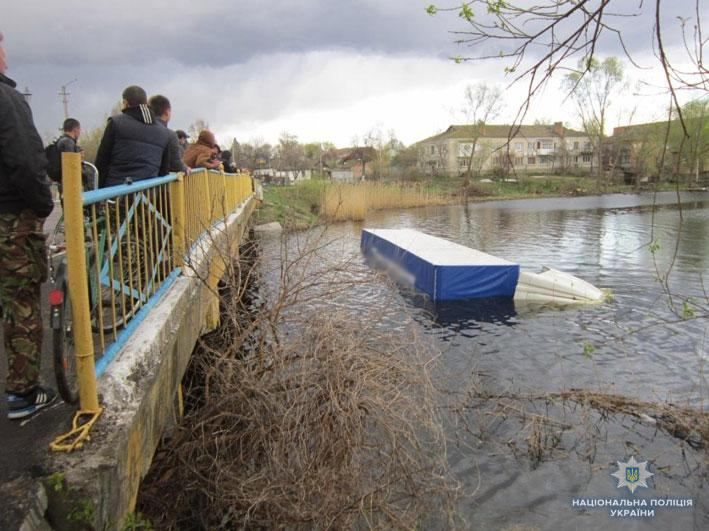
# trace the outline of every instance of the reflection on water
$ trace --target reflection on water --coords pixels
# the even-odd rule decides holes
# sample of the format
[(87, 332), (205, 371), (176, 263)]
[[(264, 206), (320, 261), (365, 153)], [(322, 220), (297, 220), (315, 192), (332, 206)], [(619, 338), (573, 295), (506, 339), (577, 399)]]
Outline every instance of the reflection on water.
[[(406, 287), (393, 285), (371, 269), (361, 270), (361, 282), (336, 302), (363, 314), (378, 314), (383, 326), (395, 327), (406, 316), (412, 316), (443, 353), (442, 387), (452, 391), (464, 389), (477, 374), (485, 374), (485, 385), (492, 389), (529, 393), (581, 388), (630, 396), (647, 401), (668, 401), (706, 408), (707, 384), (705, 373), (709, 338), (707, 319), (681, 319), (684, 310), (696, 303), (709, 307), (709, 193), (682, 194), (681, 215), (674, 193), (508, 201), (375, 213), (363, 224), (343, 224), (328, 228), (328, 237), (338, 241), (329, 258), (359, 257), (360, 228), (414, 228), (519, 263), (524, 270), (537, 271), (548, 265), (613, 291), (613, 303), (571, 308), (517, 306), (510, 300), (487, 300), (434, 304)], [(576, 457), (544, 463), (533, 471), (525, 461), (507, 456), (489, 442), (477, 442), (477, 452), (452, 451), (451, 459), (457, 474), (470, 486), (479, 473), (488, 484), (463, 510), (481, 528), (500, 528), (516, 523), (530, 523), (552, 529), (640, 528), (667, 529), (709, 528), (709, 509), (697, 471), (682, 462), (675, 440), (660, 437), (650, 428), (640, 426), (629, 436), (627, 426), (611, 423), (603, 429), (605, 445), (595, 450), (594, 473)], [(668, 494), (694, 496), (700, 503), (694, 512), (677, 516), (678, 520), (615, 522), (602, 513), (579, 517), (568, 508), (569, 495), (616, 496), (613, 483), (601, 469), (635, 452), (666, 471), (657, 474), (655, 488)], [(521, 427), (499, 426), (497, 436), (513, 438)], [(506, 503), (516, 506), (517, 515), (507, 512)], [(688, 470), (684, 476), (672, 475), (683, 466)], [(540, 515), (557, 514), (549, 521)]]
[(420, 308), (429, 312), (432, 322), (437, 326), (449, 330), (455, 334), (481, 323), (512, 326), (517, 322), (513, 319), (516, 315), (515, 304), (511, 297), (490, 297), (464, 301), (447, 301), (433, 303), (429, 298), (419, 302)]

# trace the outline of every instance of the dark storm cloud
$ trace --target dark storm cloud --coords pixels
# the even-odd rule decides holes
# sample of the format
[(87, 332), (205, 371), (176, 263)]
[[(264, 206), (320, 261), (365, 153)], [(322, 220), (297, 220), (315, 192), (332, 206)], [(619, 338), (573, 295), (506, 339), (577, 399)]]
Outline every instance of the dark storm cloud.
[(99, 65), (117, 61), (137, 64), (169, 58), (175, 59), (187, 66), (200, 65), (220, 66), (247, 61), (253, 56), (274, 53), (346, 48), (384, 53), (407, 53), (442, 54), (451, 45), (447, 30), (458, 22), (454, 19), (428, 16), (425, 12), (426, 2), (414, 0), (369, 1), (365, 0), (286, 0), (271, 2), (218, 0), (157, 2), (126, 0), (116, 2), (76, 0), (41, 0), (33, 2), (15, 2), (4, 6), (0, 25), (11, 38), (15, 61), (23, 63), (71, 64), (78, 62)]
[[(468, 28), (454, 10), (431, 17), (424, 10), (433, 0), (167, 0), (0, 0), (0, 30), (4, 32), (9, 61), (8, 74), (33, 93), (32, 106), (40, 131), (55, 131), (63, 117), (59, 88), (75, 78), (79, 81), (71, 85), (71, 112), (94, 128), (117, 102), (125, 85), (142, 84), (149, 93), (165, 92), (179, 111), (176, 118), (185, 123), (199, 117), (224, 125), (241, 119), (253, 125), (291, 113), (342, 109), (358, 101), (431, 83), (443, 88), (466, 77), (473, 81), (498, 82), (510, 60), (460, 65), (455, 73), (435, 66), (437, 60), (456, 55), (498, 54), (499, 48), (473, 49), (456, 46), (453, 31)], [(642, 16), (636, 18), (618, 17), (612, 20), (621, 26), (627, 47), (652, 64), (653, 4), (644, 3)], [(665, 39), (668, 46), (681, 41), (676, 14), (692, 15), (695, 0), (667, 0), (662, 9), (666, 17)], [(597, 50), (601, 55), (623, 55), (618, 42), (609, 32)], [(626, 15), (637, 11), (637, 0), (614, 0), (610, 6)], [(406, 63), (407, 71), (396, 67)], [(518, 0), (529, 3), (539, 0)]]
[[(400, 53), (440, 56), (475, 55), (481, 50), (456, 46), (451, 31), (464, 30), (468, 27), (455, 11), (429, 16), (424, 10), (431, 0), (277, 0), (269, 2), (258, 0), (173, 0), (169, 2), (150, 0), (37, 0), (30, 2), (5, 2), (0, 19), (0, 28), (8, 34), (14, 60), (21, 64), (88, 65), (99, 66), (116, 62), (139, 65), (173, 58), (187, 67), (198, 65), (221, 66), (245, 62), (255, 56), (318, 50), (351, 49), (385, 54)], [(622, 27), (626, 47), (635, 52), (651, 50), (654, 4), (615, 0), (606, 12), (606, 22)], [(677, 0), (662, 7), (668, 44), (679, 42), (677, 15), (691, 16), (695, 0)], [(620, 54), (621, 50), (616, 38), (608, 32), (600, 44), (601, 52)], [(500, 50), (493, 45), (483, 52), (495, 55)], [(476, 6), (476, 17), (484, 19), (487, 15)], [(455, 5), (459, 2), (441, 1), (438, 6)], [(640, 14), (634, 18), (627, 15)]]

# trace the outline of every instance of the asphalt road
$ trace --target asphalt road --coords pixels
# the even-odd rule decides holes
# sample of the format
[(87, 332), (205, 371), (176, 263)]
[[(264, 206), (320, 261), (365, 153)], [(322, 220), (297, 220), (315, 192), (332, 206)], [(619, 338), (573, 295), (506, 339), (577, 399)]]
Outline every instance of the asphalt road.
[[(28, 419), (13, 421), (7, 420), (7, 405), (3, 395), (0, 405), (0, 488), (0, 530), (15, 531), (23, 519), (30, 500), (34, 493), (37, 478), (48, 474), (49, 443), (58, 435), (68, 431), (75, 407), (63, 403), (60, 398), (51, 406), (41, 411)], [(41, 381), (55, 389), (51, 349), (51, 335), (48, 325), (49, 309), (47, 303), (47, 285), (42, 290), (44, 328), (41, 370)], [(57, 204), (54, 210), (45, 223), (45, 232), (52, 231), (61, 214), (61, 207)], [(7, 359), (4, 354), (4, 343), (0, 341), (0, 349), (3, 353), (0, 357), (0, 385), (4, 391)]]

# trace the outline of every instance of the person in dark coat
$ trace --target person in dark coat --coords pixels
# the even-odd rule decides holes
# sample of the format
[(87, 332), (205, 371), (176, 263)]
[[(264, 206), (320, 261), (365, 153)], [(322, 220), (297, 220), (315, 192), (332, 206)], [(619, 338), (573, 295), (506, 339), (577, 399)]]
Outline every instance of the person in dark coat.
[(182, 162), (182, 155), (183, 151), (181, 148), (178, 136), (176, 132), (168, 128), (168, 123), (171, 117), (171, 105), (169, 100), (165, 96), (159, 95), (155, 95), (150, 98), (149, 105), (156, 117), (157, 121), (167, 129), (169, 136), (168, 148), (169, 156), (168, 170), (171, 172), (187, 172), (189, 168)]
[[(79, 121), (73, 118), (67, 118), (63, 123), (62, 129), (64, 134), (57, 140), (56, 146), (59, 153), (67, 152), (74, 153), (80, 153), (83, 161), (83, 149), (79, 146), (78, 142), (81, 132), (81, 126)], [(96, 187), (93, 181), (93, 171), (82, 165), (82, 182), (84, 190), (92, 190)]]
[(184, 152), (189, 143), (188, 139), (190, 138), (188, 134), (183, 130), (179, 130), (175, 131), (178, 138), (178, 142), (180, 147), (180, 155), (181, 159), (184, 155)]
[(80, 122), (73, 118), (67, 118), (62, 125), (63, 133), (61, 137), (57, 141), (57, 148), (60, 153), (65, 152), (72, 152), (81, 153), (82, 151), (78, 144), (78, 140), (81, 132)]
[(4, 334), (4, 350), (7, 360), (6, 394), (8, 419), (22, 419), (53, 403), (57, 395), (52, 389), (39, 385), (43, 329), (40, 301), (40, 288), (47, 275), (47, 260), (43, 223), (53, 208), (49, 179), (46, 174), (47, 161), (41, 139), (34, 125), (29, 105), (15, 88), (15, 82), (6, 76), (7, 62), (0, 32), (0, 304), (2, 311)]
[(231, 173), (235, 172), (235, 165), (232, 160), (232, 154), (230, 150), (221, 150), (219, 155), (224, 168), (224, 172)]
[(169, 136), (167, 128), (159, 123), (147, 103), (147, 95), (144, 89), (136, 85), (125, 88), (122, 95), (124, 108), (121, 114), (109, 118), (107, 125), (100, 143), (96, 159), (96, 165), (98, 169), (102, 187), (124, 184), (127, 179), (136, 181), (169, 174)]

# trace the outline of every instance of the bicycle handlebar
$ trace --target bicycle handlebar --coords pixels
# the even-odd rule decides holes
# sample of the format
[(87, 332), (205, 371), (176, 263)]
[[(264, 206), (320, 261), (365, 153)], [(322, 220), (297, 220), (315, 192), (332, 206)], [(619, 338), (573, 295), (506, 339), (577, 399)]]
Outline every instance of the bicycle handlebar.
[(88, 167), (92, 170), (93, 176), (93, 185), (91, 189), (96, 191), (99, 187), (99, 173), (97, 167), (93, 164), (89, 162), (85, 161), (82, 161), (82, 166), (85, 166), (84, 165)]

